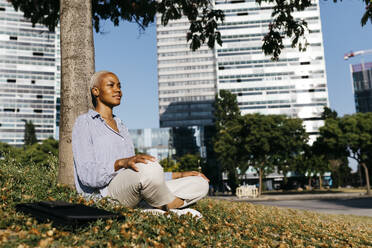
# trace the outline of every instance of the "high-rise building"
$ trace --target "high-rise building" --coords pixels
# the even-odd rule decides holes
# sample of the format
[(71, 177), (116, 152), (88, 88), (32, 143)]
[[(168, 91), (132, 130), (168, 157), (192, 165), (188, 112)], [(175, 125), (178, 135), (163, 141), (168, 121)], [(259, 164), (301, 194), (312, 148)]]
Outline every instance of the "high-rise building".
[(372, 112), (372, 62), (367, 63), (357, 64), (351, 66), (351, 70), (353, 83), (355, 102), (356, 110), (358, 112)]
[(157, 18), (157, 42), (158, 64), (158, 82), (159, 104), (160, 127), (201, 126), (213, 124), (213, 108), (212, 103), (216, 93), (216, 75), (215, 56), (214, 51), (205, 46), (193, 52), (187, 43), (186, 38), (186, 33), (190, 24), (187, 19), (183, 19), (171, 22), (165, 27), (160, 24), (160, 18)]
[(260, 7), (255, 1), (247, 0), (232, 1), (216, 0), (216, 8), (223, 10), (226, 16), (224, 23), (219, 26), (223, 42), (222, 47), (217, 47), (217, 84), (219, 90), (226, 89), (237, 95), (238, 103), (242, 113), (282, 114), (303, 119), (306, 130), (314, 140), (319, 128), (323, 123), (321, 116), (324, 106), (328, 106), (328, 95), (320, 16), (318, 0), (313, 1), (312, 6), (302, 12), (294, 13), (295, 18), (303, 18), (308, 24), (308, 32), (306, 36), (308, 44), (306, 52), (299, 52), (297, 48), (292, 48), (290, 39), (285, 39), (284, 44), (285, 48), (280, 55), (279, 61), (273, 61), (261, 51), (263, 36), (268, 32), (268, 27), (271, 22), (272, 5), (263, 3)]
[[(176, 108), (184, 98), (194, 99), (193, 104), (198, 105), (200, 93), (205, 92), (208, 99), (213, 100), (213, 95), (219, 90), (223, 89), (228, 90), (237, 95), (239, 106), (243, 114), (258, 112), (264, 114), (282, 114), (303, 119), (307, 131), (313, 140), (323, 122), (321, 115), (324, 107), (329, 105), (320, 15), (318, 0), (314, 0), (312, 6), (299, 13), (294, 13), (294, 16), (304, 18), (308, 24), (308, 31), (306, 35), (308, 44), (306, 52), (301, 52), (296, 48), (291, 48), (291, 41), (287, 38), (284, 43), (285, 47), (277, 62), (271, 60), (270, 56), (265, 56), (262, 50), (262, 39), (268, 31), (268, 27), (271, 21), (272, 5), (263, 3), (261, 7), (253, 0), (239, 0), (234, 1), (218, 0), (214, 2), (215, 9), (222, 9), (225, 14), (225, 22), (218, 26), (222, 36), (223, 43), (222, 47), (217, 45), (213, 51), (205, 47), (195, 52), (191, 52), (184, 38), (189, 25), (186, 20), (173, 21), (164, 27), (157, 25), (158, 51), (160, 126), (167, 126), (188, 125), (188, 118), (193, 115), (201, 120), (202, 115), (190, 108)], [(208, 77), (208, 87), (202, 86), (204, 81), (200, 77)], [(168, 121), (168, 118), (177, 118), (177, 121)], [(196, 125), (204, 125), (197, 123), (197, 119), (193, 119)], [(195, 87), (192, 82), (196, 83)]]
[(22, 145), (24, 137), (25, 121), (32, 121), (35, 126), (37, 140), (41, 140), (55, 135), (57, 109), (56, 111), (57, 91), (59, 84), (59, 61), (57, 61), (59, 50), (59, 36), (54, 32), (49, 32), (47, 28), (42, 25), (37, 24), (33, 27), (31, 23), (23, 17), (23, 13), (19, 11), (15, 11), (12, 5), (5, 0), (0, 0), (0, 125), (0, 141), (15, 145)]

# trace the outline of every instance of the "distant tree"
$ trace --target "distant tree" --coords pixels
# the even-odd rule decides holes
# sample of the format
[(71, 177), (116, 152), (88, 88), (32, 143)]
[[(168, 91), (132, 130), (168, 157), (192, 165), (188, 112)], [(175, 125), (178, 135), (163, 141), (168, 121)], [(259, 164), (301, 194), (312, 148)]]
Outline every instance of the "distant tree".
[(215, 124), (216, 130), (216, 135), (213, 141), (213, 147), (217, 157), (217, 160), (221, 166), (223, 171), (227, 172), (228, 176), (228, 184), (232, 189), (233, 195), (239, 183), (238, 179), (237, 170), (238, 166), (243, 163), (243, 159), (241, 146), (241, 139), (240, 135), (241, 125), (239, 121), (242, 118), (239, 109), (236, 96), (229, 91), (221, 90), (215, 100), (214, 107)]
[(322, 176), (323, 176), (325, 172), (329, 171), (329, 167), (330, 165), (329, 161), (325, 155), (318, 152), (318, 147), (317, 147), (313, 145), (306, 144), (304, 147), (304, 151), (299, 157), (296, 169), (295, 171), (299, 172), (302, 174), (307, 175), (308, 179), (308, 183), (309, 187), (312, 187), (311, 179), (319, 174), (319, 185), (321, 189), (322, 187)]
[(331, 109), (327, 107), (324, 107), (324, 109), (322, 115), (321, 114), (322, 119), (337, 119), (338, 117), (338, 113), (336, 111)]
[(277, 152), (275, 164), (278, 170), (282, 172), (284, 176), (284, 184), (287, 184), (287, 173), (294, 170), (296, 167), (296, 162), (300, 154), (304, 152), (304, 147), (308, 141), (308, 135), (303, 125), (303, 121), (298, 118), (288, 118), (278, 115), (280, 116), (273, 116), (275, 122), (277, 126), (279, 134), (278, 140), (273, 143), (277, 146), (272, 148)]
[[(317, 153), (319, 154), (323, 154), (329, 162), (329, 170), (331, 171), (331, 175), (333, 179), (335, 187), (345, 185), (347, 178), (351, 176), (351, 170), (348, 166), (347, 154), (342, 146), (340, 150), (332, 150), (334, 151), (328, 149), (327, 144), (323, 143), (324, 139), (320, 135), (315, 143), (318, 150)], [(331, 109), (325, 106), (322, 114), (322, 118), (327, 122), (330, 119), (335, 120), (339, 119), (337, 111)]]
[(225, 90), (220, 90), (219, 95), (218, 94), (215, 98), (214, 105), (214, 111), (215, 123), (217, 131), (221, 130), (227, 127), (230, 121), (235, 121), (240, 118), (241, 114), (238, 104), (237, 97), (229, 91)]
[(196, 143), (196, 141), (195, 132), (193, 128), (185, 127), (174, 127), (172, 131), (173, 139), (173, 146), (176, 152), (175, 156), (176, 160), (187, 154), (196, 154), (200, 151)]
[(200, 168), (201, 170), (201, 166), (203, 162), (201, 157), (199, 155), (191, 154), (186, 154), (179, 158), (178, 162), (179, 164), (178, 171), (199, 171)]
[(368, 169), (367, 164), (370, 158), (368, 157), (372, 148), (372, 113), (358, 113), (353, 115), (346, 115), (338, 120), (329, 119), (325, 122), (325, 126), (320, 129), (321, 138), (323, 139), (323, 143), (326, 144), (329, 150), (339, 153), (344, 152), (349, 157), (357, 161), (358, 163), (364, 170), (367, 192), (368, 196), (371, 194)]
[(23, 121), (25, 122), (24, 141), (24, 145), (26, 146), (29, 146), (34, 144), (38, 142), (37, 141), (35, 130), (35, 126), (34, 126), (32, 121), (28, 121), (27, 120)]
[(244, 150), (244, 161), (248, 161), (241, 166), (241, 171), (245, 172), (248, 167), (251, 166), (259, 173), (259, 194), (262, 194), (262, 185), (264, 176), (274, 170), (278, 162), (282, 160), (282, 154), (279, 148), (283, 146), (281, 136), (281, 126), (284, 122), (285, 116), (254, 114), (248, 114), (242, 117), (242, 128), (239, 135), (242, 139), (241, 146)]
[(163, 159), (159, 162), (160, 164), (163, 168), (165, 172), (175, 172), (179, 171), (179, 163), (178, 163), (174, 160), (170, 158), (165, 158)]
[(334, 187), (341, 187), (346, 186), (349, 181), (350, 181), (351, 175), (351, 169), (348, 164), (349, 164), (348, 161), (347, 157), (345, 157), (338, 159), (329, 161), (331, 174), (332, 179), (334, 183), (333, 184)]

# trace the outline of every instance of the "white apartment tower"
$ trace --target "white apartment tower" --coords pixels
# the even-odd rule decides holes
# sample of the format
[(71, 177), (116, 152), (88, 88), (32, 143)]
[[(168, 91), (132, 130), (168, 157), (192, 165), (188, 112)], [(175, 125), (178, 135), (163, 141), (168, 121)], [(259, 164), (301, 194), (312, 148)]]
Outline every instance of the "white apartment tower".
[(272, 61), (269, 56), (264, 55), (261, 48), (264, 35), (268, 32), (268, 26), (271, 21), (272, 6), (265, 4), (260, 6), (253, 0), (234, 0), (230, 1), (216, 0), (215, 7), (223, 10), (226, 16), (224, 23), (219, 26), (223, 41), (223, 47), (216, 47), (217, 53), (217, 81), (218, 89), (226, 89), (236, 94), (242, 114), (252, 113), (273, 114), (282, 114), (303, 119), (307, 131), (310, 135), (311, 141), (315, 139), (319, 127), (323, 125), (321, 118), (324, 106), (329, 106), (328, 97), (320, 14), (318, 0), (314, 0), (311, 7), (299, 13), (294, 13), (294, 17), (301, 17), (307, 21), (309, 30), (306, 35), (308, 46), (306, 52), (299, 52), (297, 48), (291, 48), (291, 41), (287, 38), (284, 43), (285, 47), (280, 56), (280, 60), (276, 62)]
[(24, 136), (25, 121), (32, 121), (35, 126), (37, 140), (42, 140), (55, 135), (56, 129), (56, 122), (57, 112), (56, 107), (59, 96), (60, 67), (59, 54), (59, 32), (49, 32), (45, 26), (37, 24), (33, 27), (31, 23), (23, 17), (23, 13), (19, 11), (15, 11), (11, 4), (4, 0), (0, 0), (0, 125), (0, 142), (5, 142), (14, 145), (22, 145)]
[[(224, 23), (219, 25), (223, 43), (222, 47), (217, 45), (213, 51), (203, 47), (195, 53), (191, 52), (185, 40), (188, 23), (184, 20), (171, 22), (165, 27), (157, 25), (158, 45), (159, 98), (161, 126), (176, 126), (186, 120), (184, 113), (176, 109), (172, 111), (167, 109), (185, 96), (189, 98), (200, 96), (200, 92), (208, 92), (208, 98), (213, 99), (212, 95), (215, 94), (213, 80), (216, 88), (228, 90), (237, 95), (238, 102), (242, 113), (282, 114), (303, 119), (307, 131), (313, 141), (322, 123), (321, 116), (324, 106), (329, 106), (319, 6), (318, 0), (314, 0), (312, 6), (300, 13), (295, 13), (294, 16), (303, 18), (307, 21), (309, 30), (306, 36), (308, 44), (306, 52), (299, 52), (297, 48), (291, 48), (289, 38), (285, 42), (285, 46), (278, 62), (272, 61), (270, 56), (265, 56), (261, 49), (263, 36), (268, 32), (268, 26), (271, 21), (272, 6), (265, 4), (260, 6), (253, 0), (217, 0), (213, 3), (216, 9), (222, 9), (226, 15)], [(177, 123), (166, 123), (163, 116), (167, 116), (168, 111), (170, 116), (180, 115)], [(200, 77), (208, 77), (208, 87), (202, 86)], [(198, 76), (196, 85), (191, 84), (195, 74)], [(215, 62), (216, 67), (215, 71), (211, 68)], [(195, 98), (195, 104), (199, 101)], [(194, 114), (190, 110), (189, 115)]]
[(200, 126), (211, 125), (213, 122), (213, 110), (212, 103), (215, 97), (216, 91), (216, 66), (214, 50), (209, 49), (207, 46), (203, 46), (194, 52), (190, 50), (186, 40), (186, 33), (189, 27), (189, 22), (185, 19), (170, 22), (165, 28), (160, 23), (160, 18), (157, 18), (157, 42), (158, 64), (158, 80), (159, 102), (160, 127)]

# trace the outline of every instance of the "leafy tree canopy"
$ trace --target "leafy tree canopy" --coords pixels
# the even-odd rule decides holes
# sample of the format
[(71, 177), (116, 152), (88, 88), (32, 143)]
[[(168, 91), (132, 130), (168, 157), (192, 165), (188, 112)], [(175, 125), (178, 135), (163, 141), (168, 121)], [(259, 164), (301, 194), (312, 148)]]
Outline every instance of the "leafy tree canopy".
[(176, 161), (172, 159), (169, 158), (165, 158), (163, 159), (159, 162), (160, 164), (163, 168), (165, 172), (175, 172), (179, 171), (179, 163), (176, 163)]
[(324, 119), (337, 119), (338, 117), (338, 113), (334, 110), (331, 109), (327, 107), (324, 107), (323, 113), (322, 113), (321, 117)]
[(51, 156), (55, 158), (58, 157), (58, 141), (50, 137), (50, 138), (43, 140), (41, 144), (36, 143), (31, 146), (30, 146), (22, 153), (21, 158), (22, 164), (26, 165), (30, 163), (35, 163), (36, 165), (48, 167), (50, 163)]
[(198, 171), (201, 166), (202, 162), (202, 158), (198, 155), (192, 154), (186, 154), (180, 158), (179, 159), (179, 170), (177, 171)]
[[(92, 14), (93, 18), (92, 22), (96, 32), (100, 32), (100, 22), (103, 20), (111, 20), (115, 26), (118, 26), (121, 20), (135, 22), (142, 28), (146, 28), (150, 23), (154, 22), (156, 14), (159, 13), (161, 17), (161, 22), (164, 26), (171, 20), (179, 19), (184, 15), (190, 22), (189, 32), (187, 34), (187, 40), (190, 41), (190, 48), (194, 50), (199, 48), (203, 43), (207, 43), (210, 48), (214, 47), (215, 43), (222, 44), (220, 32), (217, 31), (217, 23), (224, 20), (223, 10), (213, 9), (209, 0), (161, 0), (157, 1), (153, 0), (125, 0), (121, 1), (99, 0), (92, 0)], [(304, 36), (307, 30), (307, 21), (293, 17), (293, 11), (302, 11), (311, 5), (311, 0), (297, 0), (289, 1), (281, 0), (277, 1), (271, 0), (256, 0), (257, 4), (270, 3), (274, 5), (272, 14), (273, 20), (269, 26), (269, 32), (264, 36), (262, 48), (266, 55), (272, 55), (274, 59), (278, 59), (282, 49), (284, 48), (283, 41), (285, 36), (291, 38), (292, 42), (292, 47), (298, 46), (299, 50), (305, 50), (307, 42)], [(52, 0), (9, 0), (17, 10), (21, 10), (26, 18), (30, 19), (33, 24), (40, 23), (46, 25), (52, 32), (58, 24), (60, 16), (60, 1)], [(370, 0), (364, 0), (366, 9), (361, 21), (362, 26), (366, 24), (369, 19), (372, 23), (372, 4)]]
[(367, 164), (370, 160), (369, 156), (370, 156), (372, 148), (372, 113), (357, 113), (352, 115), (346, 115), (339, 119), (327, 119), (324, 126), (320, 128), (320, 132), (323, 146), (322, 149), (327, 149), (334, 152), (336, 154), (345, 155), (356, 160), (364, 169), (365, 173), (367, 188), (367, 194), (371, 194), (369, 182), (369, 174)]
[(27, 146), (32, 145), (38, 142), (37, 141), (35, 130), (35, 126), (34, 126), (32, 121), (30, 121), (24, 120), (25, 124), (24, 139), (24, 145)]
[(214, 114), (217, 131), (225, 128), (231, 121), (235, 121), (240, 118), (241, 114), (238, 104), (237, 97), (229, 91), (225, 90), (220, 90), (219, 95), (215, 97), (214, 108)]

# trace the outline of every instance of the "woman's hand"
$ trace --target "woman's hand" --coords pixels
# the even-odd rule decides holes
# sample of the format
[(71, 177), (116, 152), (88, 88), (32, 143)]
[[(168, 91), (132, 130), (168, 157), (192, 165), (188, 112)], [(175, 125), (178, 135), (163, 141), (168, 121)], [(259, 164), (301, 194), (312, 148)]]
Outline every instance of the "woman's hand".
[(116, 171), (122, 168), (129, 169), (127, 168), (133, 169), (133, 170), (138, 172), (139, 171), (136, 165), (136, 163), (142, 163), (147, 164), (149, 160), (150, 161), (152, 162), (156, 161), (156, 158), (152, 156), (144, 154), (137, 154), (137, 155), (127, 158), (116, 160), (114, 167), (115, 171)]
[(172, 179), (176, 179), (190, 176), (200, 176), (205, 179), (205, 180), (209, 182), (210, 181), (203, 173), (196, 171), (187, 171), (185, 172), (173, 172), (172, 175)]

